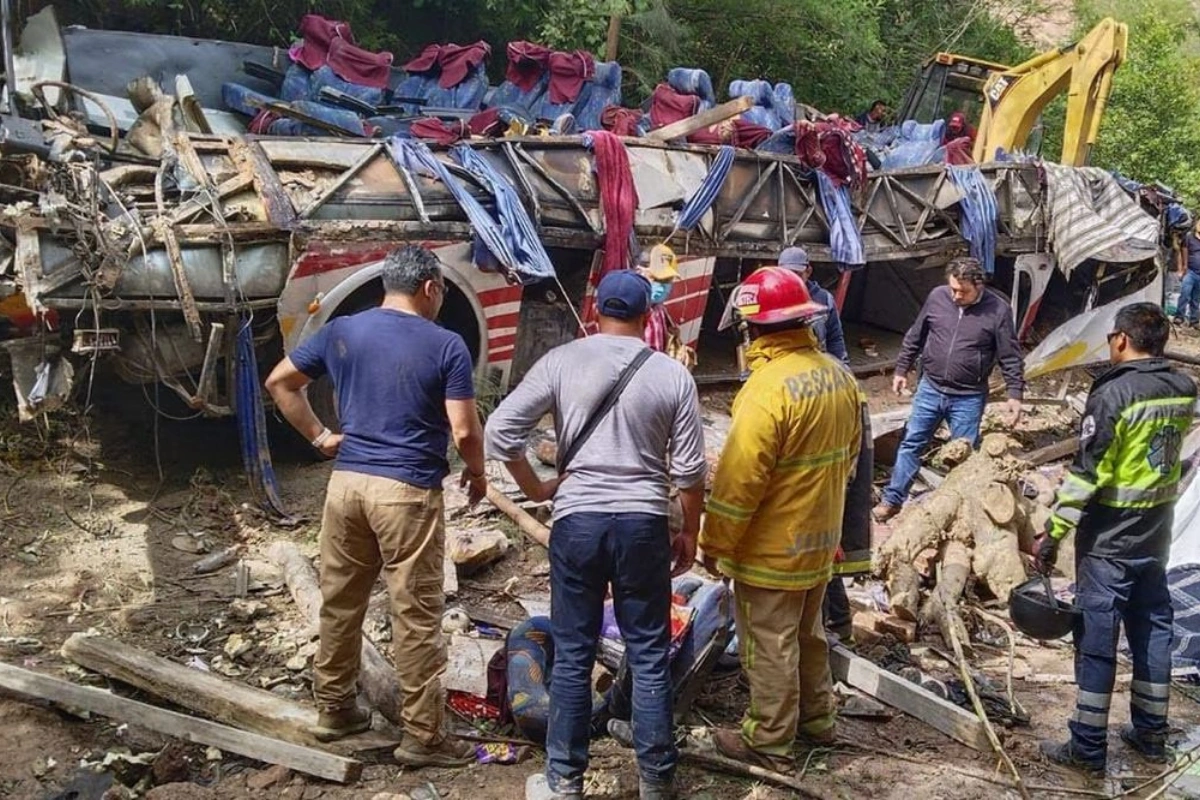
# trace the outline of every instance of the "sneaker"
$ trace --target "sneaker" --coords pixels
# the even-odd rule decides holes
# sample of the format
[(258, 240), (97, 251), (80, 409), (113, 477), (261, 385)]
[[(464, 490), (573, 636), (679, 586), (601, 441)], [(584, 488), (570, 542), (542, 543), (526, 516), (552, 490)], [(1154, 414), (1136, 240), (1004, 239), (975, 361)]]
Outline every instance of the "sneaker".
[(447, 736), (435, 745), (426, 745), (405, 734), (400, 745), (393, 752), (394, 759), (402, 765), (417, 768), (429, 766), (440, 767), (462, 767), (474, 763), (476, 759), (474, 746), (458, 737)]
[(1147, 760), (1156, 763), (1166, 763), (1170, 760), (1168, 755), (1165, 735), (1146, 734), (1138, 732), (1132, 725), (1126, 725), (1121, 728), (1119, 733), (1121, 740)]
[(371, 716), (369, 711), (356, 705), (347, 708), (331, 711), (319, 711), (317, 726), (309, 727), (309, 732), (320, 742), (330, 742), (369, 730), (371, 726)]
[(792, 774), (795, 769), (795, 765), (791, 758), (764, 753), (751, 748), (744, 740), (739, 730), (715, 730), (712, 735), (713, 742), (716, 749), (723, 756), (745, 763), (788, 775)]
[(551, 789), (544, 773), (539, 772), (528, 777), (525, 787), (525, 800), (581, 800), (583, 796), (582, 791), (568, 792), (557, 792)]
[(1071, 742), (1058, 743), (1050, 741), (1041, 741), (1039, 745), (1039, 750), (1047, 759), (1056, 764), (1078, 770), (1094, 777), (1103, 777), (1105, 770), (1105, 762), (1086, 760), (1079, 757), (1075, 754)]
[(639, 781), (639, 800), (674, 800), (677, 796), (674, 782), (662, 783), (648, 781), (642, 777)]
[(885, 502), (881, 502), (872, 509), (872, 516), (876, 522), (883, 523), (887, 522), (896, 516), (902, 508)]

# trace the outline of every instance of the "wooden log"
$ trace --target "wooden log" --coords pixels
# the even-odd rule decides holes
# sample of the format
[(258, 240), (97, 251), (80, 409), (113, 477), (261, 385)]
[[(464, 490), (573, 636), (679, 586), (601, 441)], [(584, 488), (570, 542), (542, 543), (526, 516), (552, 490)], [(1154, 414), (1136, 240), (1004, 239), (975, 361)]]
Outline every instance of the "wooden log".
[(973, 714), (937, 696), (920, 686), (884, 670), (868, 660), (856, 655), (839, 644), (830, 648), (830, 666), (834, 678), (916, 718), (965, 745), (981, 752), (990, 752), (990, 743), (981, 721)]
[(1071, 457), (1078, 451), (1079, 442), (1078, 437), (1072, 437), (1068, 439), (1037, 449), (1019, 457), (1033, 466), (1038, 466)]
[(680, 760), (698, 766), (732, 775), (768, 782), (786, 788), (795, 793), (796, 796), (810, 800), (825, 800), (825, 795), (819, 794), (807, 787), (798, 779), (794, 777), (725, 757), (713, 752), (703, 752), (688, 748), (680, 748), (679, 753)]
[[(920, 619), (922, 625), (936, 625), (944, 640), (950, 642), (950, 626), (961, 626), (961, 621), (957, 614), (951, 614), (964, 590), (971, 571), (971, 550), (962, 542), (953, 538), (946, 541), (942, 551), (937, 584), (921, 608)], [(960, 631), (960, 641), (969, 642), (964, 629)]]
[(95, 688), (85, 687), (6, 664), (0, 663), (0, 687), (25, 697), (50, 701), (56, 704), (90, 712), (188, 741), (211, 746), (267, 763), (282, 765), (294, 770), (341, 783), (354, 782), (361, 774), (361, 762), (178, 713), (128, 699)]
[(999, 526), (1007, 526), (1014, 521), (1016, 514), (1016, 502), (1012, 491), (1007, 485), (999, 482), (991, 482), (984, 490), (980, 501), (985, 511), (995, 524)]
[[(401, 712), (401, 698), (398, 679), (394, 668), (379, 652), (371, 641), (363, 634), (358, 684), (368, 702), (387, 719), (397, 725), (402, 725)], [(284, 579), (292, 596), (304, 615), (315, 628), (319, 623), (321, 597), (317, 574), (310, 561), (290, 542), (276, 541), (268, 548), (268, 555), (282, 570)]]
[(963, 523), (973, 531), (975, 542), (971, 569), (996, 597), (1006, 601), (1013, 588), (1026, 580), (1026, 573), (1019, 549), (1019, 541), (1017, 533), (995, 526), (980, 503), (974, 500), (965, 500), (960, 513)]
[(316, 710), (266, 691), (176, 663), (109, 637), (75, 633), (62, 645), (62, 654), (76, 664), (147, 692), (175, 704), (222, 723), (295, 744), (346, 753), (362, 752), (397, 745), (393, 738), (371, 733), (346, 738), (331, 745), (320, 743), (308, 730), (317, 724)]
[(891, 612), (903, 620), (916, 621), (920, 602), (920, 581), (918, 575), (909, 562), (895, 561), (888, 572), (887, 586)]
[(498, 509), (507, 515), (515, 522), (522, 533), (544, 547), (549, 546), (550, 529), (543, 525), (518, 506), (509, 498), (493, 486), (489, 484), (487, 492), (487, 499)]
[(754, 101), (752, 97), (744, 96), (716, 106), (708, 110), (649, 132), (645, 138), (662, 142), (684, 137), (738, 115), (753, 107)]

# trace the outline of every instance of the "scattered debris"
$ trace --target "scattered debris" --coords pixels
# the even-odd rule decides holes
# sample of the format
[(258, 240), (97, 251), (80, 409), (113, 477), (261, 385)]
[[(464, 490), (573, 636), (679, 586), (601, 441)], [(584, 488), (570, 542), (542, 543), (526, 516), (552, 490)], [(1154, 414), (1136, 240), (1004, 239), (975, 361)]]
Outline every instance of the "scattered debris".
[(211, 554), (199, 560), (193, 564), (193, 572), (198, 575), (211, 573), (237, 561), (240, 551), (240, 546), (234, 545)]
[(502, 532), (497, 530), (462, 529), (447, 531), (446, 552), (462, 574), (469, 575), (490, 564), (504, 557), (509, 547), (508, 537)]

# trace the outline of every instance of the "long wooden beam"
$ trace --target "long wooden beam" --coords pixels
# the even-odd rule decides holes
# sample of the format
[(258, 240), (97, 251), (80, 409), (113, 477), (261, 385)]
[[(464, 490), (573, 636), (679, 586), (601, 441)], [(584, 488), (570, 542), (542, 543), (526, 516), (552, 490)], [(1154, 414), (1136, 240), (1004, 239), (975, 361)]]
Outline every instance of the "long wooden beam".
[(361, 762), (163, 709), (93, 688), (80, 686), (66, 681), (6, 664), (0, 663), (0, 687), (27, 698), (40, 699), (109, 717), (181, 739), (215, 747), (263, 762), (282, 765), (294, 770), (340, 783), (355, 782), (361, 774)]
[(692, 116), (651, 131), (645, 137), (655, 141), (668, 141), (672, 139), (681, 138), (745, 112), (754, 106), (754, 99), (748, 96), (742, 96)]

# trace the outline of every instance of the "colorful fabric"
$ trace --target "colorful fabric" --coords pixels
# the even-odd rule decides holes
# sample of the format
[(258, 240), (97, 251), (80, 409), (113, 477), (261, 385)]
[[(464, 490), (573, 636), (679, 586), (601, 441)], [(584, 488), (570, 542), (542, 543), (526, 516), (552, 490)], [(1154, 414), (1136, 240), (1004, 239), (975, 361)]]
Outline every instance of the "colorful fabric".
[(336, 39), (343, 39), (353, 43), (354, 38), (348, 23), (341, 21), (328, 19), (316, 14), (306, 14), (301, 18), (299, 29), (302, 39), (288, 51), (291, 60), (314, 71), (326, 63), (331, 44)]
[(819, 351), (813, 332), (808, 328), (761, 336), (746, 353), (752, 374), (734, 399), (731, 427), (717, 467), (700, 542), (705, 553), (718, 559), (722, 572), (740, 582), (759, 587), (800, 591), (827, 583), (831, 574), (834, 554), (840, 541), (846, 486), (862, 441), (859, 389), (851, 373), (833, 357)]
[(457, 120), (453, 122), (431, 117), (419, 119), (411, 124), (410, 133), (413, 138), (431, 141), (443, 146), (452, 144), (470, 136), (471, 130), (468, 123), (462, 120)]
[(338, 37), (330, 42), (327, 60), (327, 64), (339, 77), (354, 84), (380, 89), (388, 88), (391, 76), (392, 53), (386, 51), (375, 53), (357, 46), (350, 40)]
[(660, 304), (652, 307), (647, 319), (643, 337), (647, 346), (659, 352), (665, 352), (666, 350), (669, 322), (668, 314), (664, 306)]
[(484, 699), (463, 691), (447, 690), (447, 703), (452, 710), (465, 719), (475, 722), (481, 721), (500, 722), (502, 709)]
[(536, 87), (549, 65), (552, 50), (541, 45), (526, 41), (509, 42), (506, 49), (507, 57), (506, 80), (522, 92), (529, 92)]
[(602, 211), (604, 215), (605, 247), (602, 275), (613, 270), (630, 268), (632, 264), (632, 241), (635, 215), (639, 202), (627, 151), (620, 137), (606, 131), (594, 131), (584, 136), (584, 144), (593, 150), (595, 170), (599, 187)]
[(469, 45), (446, 44), (442, 46), (437, 59), (441, 70), (438, 83), (442, 89), (452, 89), (462, 83), (469, 77), (478, 71), (490, 56), (491, 46), (481, 40)]
[(641, 111), (633, 110), (614, 105), (609, 105), (604, 108), (601, 115), (601, 124), (604, 130), (609, 131), (618, 136), (628, 137), (638, 135), (638, 126), (643, 116)]
[(552, 52), (547, 60), (550, 76), (548, 93), (549, 101), (554, 104), (574, 103), (579, 97), (585, 83), (594, 77), (596, 63), (594, 57), (585, 51), (579, 50), (572, 52)]
[(666, 83), (660, 83), (651, 95), (649, 116), (651, 129), (656, 129), (692, 116), (699, 112), (701, 101), (699, 97), (678, 92)]

